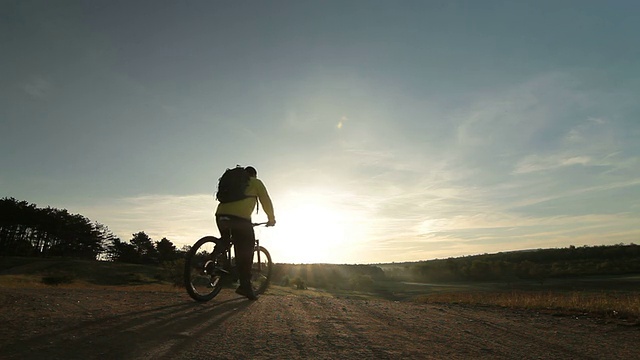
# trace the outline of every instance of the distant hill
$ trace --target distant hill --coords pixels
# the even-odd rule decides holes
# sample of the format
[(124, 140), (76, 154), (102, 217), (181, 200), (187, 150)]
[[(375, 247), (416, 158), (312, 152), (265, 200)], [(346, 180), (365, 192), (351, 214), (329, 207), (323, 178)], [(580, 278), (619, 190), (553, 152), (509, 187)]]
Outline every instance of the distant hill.
[[(511, 282), (521, 280), (535, 280), (543, 283), (546, 279), (596, 275), (617, 275), (640, 274), (640, 246), (634, 244), (591, 246), (515, 251), (412, 262), (363, 265), (309, 264), (275, 264), (272, 279), (272, 284), (304, 287), (308, 286), (329, 289), (369, 289), (385, 282), (449, 283), (454, 282)], [(0, 279), (3, 283), (12, 282), (58, 284), (67, 283), (82, 283), (96, 285), (117, 285), (182, 284), (182, 258), (162, 265), (146, 265), (115, 262), (58, 258), (16, 257), (2, 256), (0, 260)]]
[(445, 281), (497, 281), (513, 279), (540, 279), (574, 276), (597, 275), (619, 275), (640, 273), (640, 246), (633, 244), (619, 244), (615, 245), (590, 246), (513, 251), (416, 262), (381, 264), (376, 265), (383, 269), (389, 277), (406, 280), (432, 282)]

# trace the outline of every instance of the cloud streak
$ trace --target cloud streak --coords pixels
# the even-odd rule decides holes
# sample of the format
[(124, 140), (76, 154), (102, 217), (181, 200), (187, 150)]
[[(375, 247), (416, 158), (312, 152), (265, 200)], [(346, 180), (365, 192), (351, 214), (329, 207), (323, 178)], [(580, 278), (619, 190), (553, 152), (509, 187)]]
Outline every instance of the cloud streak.
[(109, 226), (115, 234), (123, 240), (127, 241), (132, 238), (132, 234), (142, 231), (146, 232), (153, 240), (158, 241), (166, 237), (179, 247), (192, 244), (201, 237), (206, 235), (217, 234), (217, 229), (213, 220), (214, 202), (212, 195), (199, 195), (178, 196), (166, 195), (146, 195), (133, 197), (99, 201), (94, 205), (87, 205), (78, 207), (79, 212), (93, 220)]
[(34, 98), (44, 98), (51, 92), (53, 88), (53, 84), (49, 81), (39, 76), (35, 76), (27, 82), (23, 84), (22, 89), (29, 95)]

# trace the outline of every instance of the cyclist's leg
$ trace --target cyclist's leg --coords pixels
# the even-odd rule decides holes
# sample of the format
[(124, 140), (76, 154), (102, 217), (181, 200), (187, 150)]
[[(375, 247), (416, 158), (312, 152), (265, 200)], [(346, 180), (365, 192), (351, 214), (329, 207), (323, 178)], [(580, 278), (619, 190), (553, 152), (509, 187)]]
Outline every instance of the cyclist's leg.
[(220, 253), (226, 250), (230, 245), (231, 238), (232, 234), (233, 225), (233, 219), (227, 216), (223, 215), (216, 215), (216, 224), (220, 233), (220, 237), (221, 243), (217, 244), (214, 249), (214, 253)]
[(255, 238), (253, 227), (250, 222), (246, 224), (242, 224), (234, 233), (234, 239), (233, 239), (236, 255), (239, 275), (250, 278)]
[(235, 248), (236, 261), (240, 283), (239, 293), (244, 295), (251, 299), (255, 299), (256, 297), (253, 291), (251, 280), (251, 269), (252, 265), (255, 240), (255, 235), (253, 227), (250, 221), (238, 221), (237, 226), (234, 227), (233, 240)]
[(251, 220), (239, 218), (234, 216), (218, 215), (216, 221), (221, 234), (222, 239), (231, 239), (235, 247), (235, 253), (236, 263), (240, 285), (236, 292), (251, 299), (257, 298), (253, 291), (251, 280), (251, 270), (253, 258), (253, 253), (255, 241), (255, 234)]

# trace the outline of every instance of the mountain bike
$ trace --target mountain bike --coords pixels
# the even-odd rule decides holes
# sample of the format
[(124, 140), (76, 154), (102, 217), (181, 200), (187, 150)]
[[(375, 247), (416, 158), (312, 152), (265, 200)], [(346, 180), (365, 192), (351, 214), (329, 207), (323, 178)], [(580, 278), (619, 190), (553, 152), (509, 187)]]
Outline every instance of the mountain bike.
[[(230, 239), (218, 238), (211, 236), (206, 236), (198, 240), (187, 253), (185, 258), (184, 281), (187, 293), (196, 301), (203, 302), (213, 299), (220, 291), (224, 285), (231, 285), (238, 281), (238, 272), (235, 263), (235, 258), (232, 254), (233, 240), (233, 234)], [(262, 294), (268, 286), (273, 266), (270, 254), (256, 239), (255, 243), (251, 275), (251, 279), (255, 294)], [(253, 226), (265, 225), (267, 223), (254, 223)]]

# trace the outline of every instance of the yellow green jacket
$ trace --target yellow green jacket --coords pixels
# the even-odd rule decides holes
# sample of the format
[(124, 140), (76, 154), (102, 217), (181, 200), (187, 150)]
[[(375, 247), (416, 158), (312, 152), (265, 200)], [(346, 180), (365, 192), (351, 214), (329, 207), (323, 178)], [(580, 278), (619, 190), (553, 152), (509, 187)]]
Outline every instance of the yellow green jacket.
[(259, 200), (262, 208), (267, 215), (270, 222), (275, 220), (273, 205), (266, 188), (262, 181), (255, 177), (251, 177), (245, 193), (248, 197), (238, 201), (227, 203), (219, 203), (215, 215), (231, 215), (251, 220), (251, 215), (257, 204), (258, 199)]

